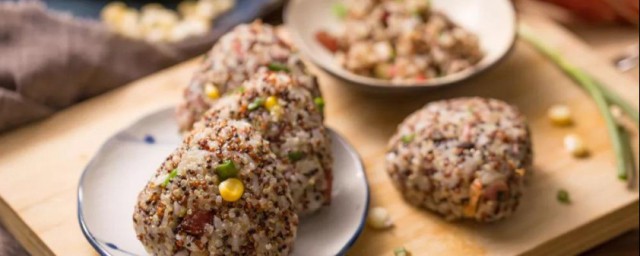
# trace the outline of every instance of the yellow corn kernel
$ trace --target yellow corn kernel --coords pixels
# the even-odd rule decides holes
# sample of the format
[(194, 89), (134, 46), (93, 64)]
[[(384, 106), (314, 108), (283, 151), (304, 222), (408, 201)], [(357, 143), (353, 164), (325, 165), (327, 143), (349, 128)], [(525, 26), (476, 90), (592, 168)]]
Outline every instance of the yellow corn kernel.
[(186, 0), (188, 1), (183, 1), (178, 4), (177, 8), (179, 13), (184, 17), (191, 16), (195, 14), (196, 12), (196, 8), (197, 2), (195, 1)]
[(566, 126), (572, 124), (572, 118), (571, 111), (567, 106), (563, 105), (555, 105), (548, 109), (548, 116), (552, 123), (559, 126)]
[(243, 194), (244, 191), (244, 187), (243, 182), (236, 178), (230, 178), (220, 183), (219, 188), (220, 194), (223, 200), (230, 202), (234, 202), (240, 199)]
[(564, 137), (564, 145), (566, 150), (575, 157), (579, 157), (578, 158), (587, 156), (589, 153), (589, 151), (585, 145), (583, 141), (578, 135), (574, 134), (570, 134)]
[(266, 99), (265, 104), (265, 108), (271, 111), (274, 107), (278, 105), (278, 98), (274, 96), (270, 96)]
[(390, 215), (386, 209), (381, 207), (375, 207), (370, 209), (367, 220), (368, 224), (373, 228), (378, 229), (385, 229), (390, 227), (393, 226), (393, 222), (391, 219)]
[(116, 2), (111, 2), (102, 8), (101, 13), (100, 13), (102, 21), (103, 21), (108, 24), (113, 24), (117, 22), (125, 11), (126, 11), (127, 7), (126, 6), (123, 2), (115, 1)]
[(217, 87), (214, 85), (210, 83), (206, 84), (204, 89), (206, 94), (208, 98), (213, 99), (217, 99), (220, 97), (220, 93)]

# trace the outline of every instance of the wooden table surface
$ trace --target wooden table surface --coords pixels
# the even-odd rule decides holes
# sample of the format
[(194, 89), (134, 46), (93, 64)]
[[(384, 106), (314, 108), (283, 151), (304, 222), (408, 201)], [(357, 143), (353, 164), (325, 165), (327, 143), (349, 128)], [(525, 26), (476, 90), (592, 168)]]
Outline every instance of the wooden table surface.
[[(4, 209), (13, 209), (28, 220), (27, 222), (20, 221), (5, 223), (34, 254), (49, 254), (54, 252), (58, 254), (72, 253), (78, 255), (84, 255), (93, 252), (83, 239), (77, 234), (78, 230), (71, 230), (70, 237), (65, 236), (68, 228), (78, 224), (71, 220), (57, 217), (56, 214), (69, 217), (66, 209), (55, 205), (69, 205), (68, 202), (58, 201), (74, 195), (76, 179), (55, 178), (47, 181), (51, 185), (58, 185), (66, 188), (49, 197), (36, 197), (42, 201), (26, 202), (15, 205), (15, 199), (23, 198), (29, 200), (29, 195), (12, 196), (11, 207), (0, 207)], [(112, 124), (107, 121), (90, 122), (84, 120), (98, 113), (88, 110), (103, 106), (106, 110), (123, 111), (118, 106), (109, 104), (125, 101), (122, 97), (145, 95), (144, 91), (153, 88), (148, 86), (141, 86), (141, 82), (132, 84), (120, 90), (84, 103), (50, 119), (29, 126), (5, 136), (0, 136), (0, 142), (15, 146), (17, 142), (8, 138), (14, 134), (49, 134), (56, 135), (51, 138), (43, 137), (32, 138), (26, 143), (35, 143), (39, 140), (51, 139), (56, 141), (50, 143), (53, 147), (43, 147), (37, 151), (61, 151), (60, 145), (79, 146), (86, 147), (90, 153), (96, 150), (90, 145), (85, 145), (82, 141), (75, 139), (83, 137), (63, 131), (65, 129), (76, 130), (88, 138), (93, 134), (92, 130), (97, 131), (102, 129), (111, 130), (125, 122), (133, 121), (131, 116), (109, 116), (117, 125)], [(613, 33), (606, 29), (607, 41), (600, 37), (594, 36), (592, 47), (600, 54), (603, 59), (615, 53), (615, 48), (626, 44), (637, 43), (637, 34), (636, 30), (620, 31)], [(637, 240), (639, 232), (635, 231), (587, 253), (592, 255), (637, 254), (638, 250)], [(177, 91), (184, 78), (180, 78), (173, 81), (159, 81), (160, 75), (144, 79), (145, 84), (162, 83), (175, 83), (176, 85), (153, 97), (167, 96), (168, 102), (158, 102), (151, 99), (138, 99), (145, 109), (155, 109), (175, 103), (175, 95), (168, 95)], [(77, 158), (74, 164), (65, 166), (71, 168), (80, 168), (93, 156), (81, 154), (68, 157)], [(31, 184), (19, 173), (10, 173), (0, 169), (0, 178), (5, 177), (17, 180), (23, 179), (25, 185), (34, 186), (39, 184)], [(22, 152), (0, 148), (0, 156), (7, 157), (21, 158)], [(180, 72), (171, 77), (188, 77), (191, 69), (185, 68), (177, 68)], [(578, 26), (575, 32), (588, 38), (591, 32), (580, 31)], [(46, 127), (53, 127), (60, 130), (44, 133), (38, 129), (46, 129)], [(632, 78), (637, 82), (637, 69), (626, 75)], [(366, 245), (360, 240), (355, 249), (363, 252), (362, 248)], [(50, 212), (52, 219), (46, 219), (46, 215), (42, 215), (43, 208)], [(103, 141), (109, 134), (100, 134), (96, 141)], [(12, 215), (16, 213), (4, 211), (0, 216)], [(635, 33), (635, 38), (629, 38), (629, 33)], [(193, 66), (192, 62), (181, 66)], [(39, 236), (34, 236), (31, 232), (37, 232)], [(16, 148), (27, 150), (25, 146)], [(36, 162), (31, 166), (40, 166)], [(0, 200), (2, 204), (6, 204), (5, 200)], [(43, 247), (43, 241), (49, 246)], [(32, 193), (38, 193), (37, 189)], [(58, 125), (62, 123), (69, 125)], [(106, 118), (100, 120), (110, 120)]]

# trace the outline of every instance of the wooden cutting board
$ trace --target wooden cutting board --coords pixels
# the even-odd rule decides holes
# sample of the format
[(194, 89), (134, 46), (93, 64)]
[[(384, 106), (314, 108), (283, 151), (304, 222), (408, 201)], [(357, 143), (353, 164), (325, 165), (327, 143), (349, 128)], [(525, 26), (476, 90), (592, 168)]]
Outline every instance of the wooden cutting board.
[[(614, 160), (603, 122), (591, 100), (554, 66), (525, 43), (519, 42), (509, 57), (494, 69), (459, 86), (413, 95), (375, 95), (351, 89), (341, 81), (317, 70), (327, 103), (327, 124), (348, 139), (357, 149), (365, 163), (370, 184), (372, 206), (383, 206), (389, 210), (396, 224), (392, 230), (380, 231), (366, 228), (349, 255), (391, 255), (395, 247), (404, 246), (416, 255), (563, 255), (577, 253), (598, 244), (638, 225), (638, 189), (630, 190), (616, 178)], [(449, 223), (432, 214), (407, 205), (392, 186), (385, 172), (383, 158), (386, 142), (403, 118), (429, 101), (445, 98), (474, 95), (499, 98), (518, 106), (529, 119), (533, 135), (535, 154), (535, 173), (528, 183), (521, 206), (515, 215), (506, 220), (491, 224), (479, 224), (463, 222)], [(77, 219), (76, 191), (80, 175), (101, 144), (117, 131), (153, 111), (176, 104), (198, 61), (194, 60), (160, 72), (114, 91), (79, 104), (45, 120), (0, 136), (0, 220), (33, 255), (90, 255), (95, 253), (81, 233)], [(573, 62), (581, 66), (638, 107), (638, 82), (620, 75), (581, 42), (551, 22), (531, 16), (522, 16), (521, 21), (526, 23)], [(546, 118), (546, 109), (553, 103), (567, 104), (575, 111), (576, 125), (568, 128), (554, 128)], [(593, 155), (586, 159), (574, 159), (564, 152), (561, 138), (570, 131), (580, 134), (586, 141)], [(574, 204), (564, 205), (557, 202), (555, 196), (558, 189), (569, 190)], [(637, 130), (633, 130), (634, 145), (638, 145)]]

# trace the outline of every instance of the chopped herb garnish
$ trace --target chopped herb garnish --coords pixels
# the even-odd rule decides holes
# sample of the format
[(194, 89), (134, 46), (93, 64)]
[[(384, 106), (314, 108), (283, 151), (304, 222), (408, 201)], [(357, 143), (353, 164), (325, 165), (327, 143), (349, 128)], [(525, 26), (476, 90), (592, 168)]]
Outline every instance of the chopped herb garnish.
[(397, 256), (409, 256), (411, 255), (409, 251), (405, 250), (407, 249), (403, 247), (399, 247), (395, 249), (394, 250), (394, 255)]
[(264, 98), (259, 97), (255, 99), (253, 99), (255, 100), (248, 105), (248, 110), (252, 111), (257, 109), (264, 105), (265, 101)]
[(293, 162), (299, 161), (300, 160), (305, 156), (303, 152), (299, 151), (291, 151), (293, 152), (289, 152), (288, 155), (289, 160), (291, 160)]
[(402, 142), (406, 144), (406, 143), (410, 143), (415, 138), (415, 134), (410, 134), (402, 136), (401, 141), (402, 139)]
[(341, 19), (345, 18), (348, 14), (348, 8), (342, 3), (335, 3), (332, 8), (335, 16)]
[(237, 175), (238, 171), (233, 161), (229, 160), (225, 160), (222, 164), (218, 165), (215, 169), (221, 180), (225, 180), (229, 178), (235, 177)]
[(314, 97), (314, 102), (317, 108), (322, 112), (324, 110), (325, 102), (323, 98), (321, 97), (316, 97), (315, 99)]
[(241, 86), (242, 87), (238, 87), (235, 91), (235, 92), (240, 94), (243, 93), (244, 93), (245, 89), (245, 88)]
[(177, 169), (173, 169), (169, 175), (164, 181), (162, 184), (162, 187), (166, 187), (172, 179), (176, 177), (178, 172), (177, 173)]
[(562, 203), (567, 204), (571, 203), (571, 200), (569, 194), (566, 190), (562, 189), (557, 192), (557, 200)]
[(276, 62), (271, 62), (273, 63), (269, 63), (267, 67), (268, 67), (269, 70), (277, 72), (280, 71), (286, 72), (290, 72), (290, 70), (287, 65), (282, 63)]

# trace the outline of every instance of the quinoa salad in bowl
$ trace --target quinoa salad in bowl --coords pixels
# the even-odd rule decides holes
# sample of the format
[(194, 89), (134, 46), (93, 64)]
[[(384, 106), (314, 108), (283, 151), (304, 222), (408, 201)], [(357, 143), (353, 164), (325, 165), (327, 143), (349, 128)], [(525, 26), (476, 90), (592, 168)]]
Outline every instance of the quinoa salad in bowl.
[(505, 0), (333, 0), (324, 1), (292, 0), (285, 11), (285, 22), (292, 41), (309, 60), (329, 73), (347, 81), (348, 85), (374, 92), (413, 91), (459, 83), (494, 66), (509, 53), (515, 43), (516, 19), (515, 10), (511, 1)]
[(343, 20), (344, 30), (338, 34), (332, 34), (323, 30), (317, 32), (315, 39), (334, 55), (336, 63), (354, 74), (386, 80), (390, 80), (392, 84), (435, 79), (471, 68), (481, 60), (484, 55), (476, 35), (453, 22), (446, 14), (433, 9), (428, 0), (347, 0), (343, 3), (337, 3), (334, 7), (335, 14)]

